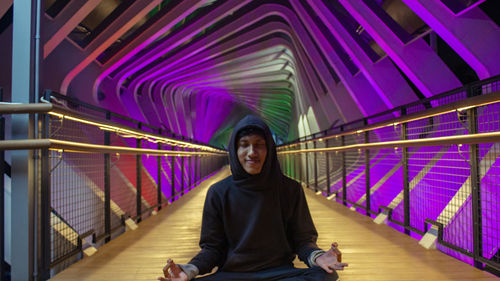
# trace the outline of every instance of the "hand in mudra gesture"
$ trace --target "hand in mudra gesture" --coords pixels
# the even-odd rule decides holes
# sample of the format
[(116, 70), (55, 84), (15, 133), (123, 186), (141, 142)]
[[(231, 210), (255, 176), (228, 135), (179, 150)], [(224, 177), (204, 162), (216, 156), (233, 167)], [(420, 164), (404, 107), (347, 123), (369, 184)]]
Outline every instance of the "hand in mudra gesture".
[(332, 269), (337, 270), (342, 270), (349, 264), (345, 263), (341, 263), (341, 253), (338, 248), (338, 244), (335, 242), (332, 244), (330, 249), (316, 259), (316, 264), (322, 268), (329, 273), (333, 273)]
[(163, 269), (164, 277), (158, 277), (158, 280), (163, 281), (188, 281), (188, 277), (181, 269), (172, 259), (168, 259), (167, 263)]

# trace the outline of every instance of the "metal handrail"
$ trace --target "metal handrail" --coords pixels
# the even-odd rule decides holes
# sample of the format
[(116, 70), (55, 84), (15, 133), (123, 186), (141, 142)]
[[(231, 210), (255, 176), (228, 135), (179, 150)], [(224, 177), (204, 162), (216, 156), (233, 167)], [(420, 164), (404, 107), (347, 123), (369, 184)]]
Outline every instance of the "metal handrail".
[(192, 151), (186, 151), (164, 150), (140, 148), (136, 148), (116, 146), (99, 145), (51, 139), (28, 139), (24, 140), (10, 140), (0, 141), (0, 150), (15, 150), (38, 149), (51, 149), (75, 152), (100, 153), (118, 153), (140, 155), (153, 155), (172, 156), (176, 156), (215, 155), (226, 155), (226, 152), (214, 152)]
[(441, 145), (462, 144), (472, 144), (487, 143), (500, 142), (500, 132), (492, 132), (490, 133), (482, 133), (465, 135), (441, 137), (417, 139), (404, 140), (358, 144), (333, 147), (317, 148), (281, 151), (277, 154), (311, 153), (318, 152), (337, 152), (358, 150), (390, 148), (407, 147), (417, 147)]
[(70, 119), (74, 121), (82, 120), (89, 124), (102, 127), (115, 128), (119, 133), (122, 130), (127, 133), (139, 136), (145, 136), (156, 139), (161, 139), (173, 145), (194, 145), (199, 149), (209, 149), (221, 152), (223, 151), (210, 145), (199, 143), (194, 144), (189, 142), (167, 137), (153, 132), (146, 132), (114, 122), (105, 120), (101, 120), (90, 115), (85, 114), (73, 111), (54, 104), (48, 103), (15, 104), (11, 103), (0, 103), (0, 114), (21, 114), (44, 113), (55, 115), (64, 118)]
[(47, 113), (54, 109), (54, 105), (49, 103), (32, 103), (28, 104), (6, 103), (2, 103), (4, 102), (0, 103), (0, 114), (17, 114), (40, 113)]
[(298, 145), (315, 141), (325, 140), (359, 133), (374, 130), (382, 127), (414, 121), (431, 117), (456, 111), (461, 111), (466, 109), (500, 102), (500, 90), (492, 93), (484, 95), (472, 97), (467, 99), (451, 103), (423, 111), (411, 114), (385, 121), (379, 122), (359, 128), (351, 130), (328, 136), (313, 138), (298, 142), (281, 145), (278, 149)]
[(51, 143), (50, 144), (50, 140), (46, 139), (28, 139), (24, 140), (4, 140), (0, 141), (0, 151), (5, 150), (21, 150), (40, 149), (49, 148)]

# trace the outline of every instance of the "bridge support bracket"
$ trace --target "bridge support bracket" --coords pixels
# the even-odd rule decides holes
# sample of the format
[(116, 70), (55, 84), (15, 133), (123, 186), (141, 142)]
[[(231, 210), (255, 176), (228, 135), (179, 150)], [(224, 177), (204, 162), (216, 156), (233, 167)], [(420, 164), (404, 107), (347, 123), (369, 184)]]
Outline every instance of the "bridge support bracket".
[(86, 238), (82, 239), (82, 247), (84, 247), (87, 245), (88, 245), (83, 251), (84, 255), (87, 256), (91, 256), (97, 252), (97, 248), (95, 247), (93, 241), (92, 243), (93, 237), (91, 236), (87, 236)]
[(436, 247), (436, 240), (438, 239), (438, 235), (439, 227), (434, 225), (431, 226), (431, 227), (425, 234), (419, 242), (419, 246), (420, 245), (427, 249), (435, 249)]
[(389, 216), (390, 212), (390, 210), (388, 209), (383, 209), (383, 211), (379, 213), (375, 219), (372, 221), (377, 224), (382, 224), (386, 222)]
[(138, 228), (137, 224), (130, 218), (129, 218), (125, 220), (126, 229), (129, 230), (134, 230)]

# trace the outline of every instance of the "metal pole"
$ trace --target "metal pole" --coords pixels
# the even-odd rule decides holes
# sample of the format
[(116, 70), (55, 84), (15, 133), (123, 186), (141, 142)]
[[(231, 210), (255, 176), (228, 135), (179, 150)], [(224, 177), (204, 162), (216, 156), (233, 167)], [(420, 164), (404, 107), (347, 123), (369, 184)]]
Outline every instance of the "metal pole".
[[(157, 158), (157, 196), (158, 210), (161, 210), (162, 206), (162, 191), (161, 187), (162, 183), (162, 168), (161, 157), (163, 156), (158, 155)], [(161, 145), (162, 144), (158, 143), (158, 150), (161, 150)], [(159, 132), (161, 135), (161, 128)]]
[(305, 182), (304, 181), (303, 176), (302, 154), (300, 153), (299, 153), (299, 178), (301, 183)]
[[(141, 202), (142, 196), (142, 155), (136, 155), (136, 187), (137, 185), (136, 192), (137, 190), (136, 197), (136, 211), (138, 219), (137, 222), (141, 222), (142, 210), (142, 200)], [(137, 148), (141, 148), (141, 140), (137, 138), (136, 145)], [(141, 129), (141, 124), (139, 124), (137, 129)]]
[[(347, 201), (346, 203), (347, 197), (347, 191), (346, 172), (346, 160), (345, 151), (342, 151), (341, 157), (342, 173), (342, 200), (344, 205), (347, 205)], [(345, 144), (345, 137), (343, 136), (341, 136), (341, 146), (344, 146)]]
[[(480, 161), (479, 148), (477, 144), (470, 144), (469, 147), (471, 171), (472, 208), (473, 230), (473, 247), (474, 267), (482, 269), (484, 264), (477, 260), (483, 256), (482, 241), (482, 212), (481, 199), (480, 176), (480, 169), (479, 165)], [(477, 108), (468, 109), (469, 123), (469, 134), (474, 134), (478, 132), (477, 123)]]
[(288, 176), (288, 166), (287, 155), (284, 155), (280, 157), (281, 159), (281, 169), (283, 169), (283, 173)]
[[(47, 149), (41, 149), (41, 177), (40, 200), (40, 253), (39, 276), (39, 280), (48, 280), (50, 277), (51, 251), (52, 246), (51, 239), (51, 222), (50, 218), (51, 210), (51, 192), (50, 155), (50, 151)], [(41, 117), (41, 138), (47, 138), (50, 136), (50, 124), (49, 115), (43, 114)], [(45, 100), (50, 100), (50, 91), (46, 91), (44, 94)]]
[(205, 157), (204, 156), (200, 156), (199, 175), (200, 173), (200, 183), (201, 183), (204, 177), (204, 169), (203, 171), (204, 167), (203, 162)]
[(196, 186), (198, 183), (198, 177), (197, 179), (198, 172), (197, 167), (198, 169), (198, 156), (194, 156), (194, 185)]
[[(11, 257), (11, 276), (12, 280), (32, 281), (37, 270), (35, 257), (36, 237), (35, 218), (36, 192), (36, 169), (33, 150), (11, 151), (11, 201), (16, 203), (11, 205), (11, 219), (12, 223), (11, 230)], [(34, 103), (38, 94), (37, 83), (37, 77), (39, 72), (36, 51), (36, 25), (39, 1), (17, 0), (13, 2), (12, 41), (12, 103)], [(13, 115), (11, 120), (12, 140), (31, 139), (35, 137), (36, 124), (34, 114), (27, 115)]]
[[(309, 189), (309, 167), (308, 158), (308, 154), (306, 151), (305, 156), (305, 179), (306, 185)], [(307, 142), (305, 144), (306, 150), (308, 149), (308, 145)]]
[[(370, 217), (370, 207), (371, 209), (370, 202), (371, 197), (370, 186), (370, 157), (369, 150), (365, 148), (365, 173), (366, 193), (366, 215)], [(369, 132), (367, 131), (363, 134), (365, 134), (365, 143), (369, 143)]]
[[(189, 170), (188, 177), (188, 186), (189, 190), (191, 188), (193, 175), (192, 174), (192, 156), (189, 156), (188, 159), (188, 172)], [(190, 151), (191, 151), (191, 149), (187, 149)]]
[[(110, 171), (111, 167), (110, 154), (106, 153), (104, 156), (104, 193), (105, 197), (104, 204), (105, 228), (105, 233), (107, 236), (105, 239), (105, 243), (109, 242), (111, 239), (111, 190), (110, 192), (111, 186), (111, 180), (110, 182), (111, 175)], [(104, 131), (104, 145), (110, 145), (110, 131)], [(106, 112), (106, 119), (109, 120), (112, 118), (110, 112)]]
[(292, 178), (293, 172), (291, 166), (292, 163), (290, 159), (290, 155), (287, 154), (282, 157), (285, 157), (286, 161), (286, 175), (291, 178)]
[[(330, 171), (329, 162), (330, 153), (326, 152), (325, 156), (326, 164), (325, 162), (326, 172), (327, 190), (327, 195), (330, 196), (331, 194), (331, 188), (330, 175)], [(329, 139), (325, 140), (325, 146), (328, 147), (329, 147)]]
[[(2, 149), (0, 152), (0, 210), (2, 214), (0, 217), (0, 281), (4, 281), (4, 262), (5, 254), (4, 250), (5, 244), (4, 230), (5, 218), (4, 219), (5, 214), (4, 210), (5, 208), (4, 199), (5, 201), (4, 194), (4, 185), (5, 167), (4, 162), (5, 164), (5, 154)], [(5, 121), (4, 117), (0, 115), (0, 140), (5, 140)], [(0, 102), (3, 102), (3, 88), (0, 88)]]
[(203, 178), (205, 179), (207, 176), (207, 158), (205, 157), (203, 157)]
[[(185, 195), (184, 194), (184, 180), (185, 176), (184, 169), (184, 157), (182, 156), (180, 156), (180, 170), (181, 192), (181, 196)], [(181, 151), (184, 151), (184, 148), (180, 148)], [(181, 137), (182, 140), (184, 140), (184, 137)]]
[[(403, 175), (403, 179), (404, 213), (404, 223), (405, 231), (404, 229), (405, 234), (410, 235), (410, 232), (408, 228), (410, 225), (410, 197), (409, 174), (408, 152), (408, 148), (404, 147), (402, 149), (402, 159)], [(403, 141), (407, 139), (407, 123), (402, 123), (401, 128), (402, 132), (401, 133)], [(402, 110), (402, 115), (406, 115), (406, 110), (404, 107)]]
[[(317, 192), (318, 190), (318, 174), (317, 169), (318, 171), (317, 158), (317, 154), (316, 151), (313, 155), (314, 165), (314, 181), (315, 179), (314, 191)], [(313, 148), (316, 148), (316, 141), (313, 141)]]
[[(170, 202), (174, 202), (175, 200), (175, 196), (176, 192), (175, 187), (175, 156), (171, 156), (171, 198)], [(174, 151), (176, 147), (172, 146), (171, 146), (171, 150)]]

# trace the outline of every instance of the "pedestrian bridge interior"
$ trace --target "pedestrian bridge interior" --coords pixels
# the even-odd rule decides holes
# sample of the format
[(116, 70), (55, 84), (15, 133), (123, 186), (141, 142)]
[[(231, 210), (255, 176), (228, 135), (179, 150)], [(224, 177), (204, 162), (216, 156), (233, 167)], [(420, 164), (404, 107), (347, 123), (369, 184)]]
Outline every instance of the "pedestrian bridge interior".
[(500, 275), (500, 58), (500, 3), (495, 0), (184, 0), (4, 0), (0, 2), (0, 61), (4, 62), (0, 68), (0, 209), (4, 212), (0, 221), (0, 280), (156, 280), (168, 256), (183, 264), (197, 253), (204, 195), (211, 184), (229, 175), (226, 146), (234, 125), (247, 114), (259, 115), (271, 127), (283, 173), (302, 183), (319, 235), (318, 246), (326, 248), (336, 240), (349, 267), (339, 274), (341, 280), (497, 280)]

